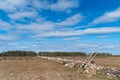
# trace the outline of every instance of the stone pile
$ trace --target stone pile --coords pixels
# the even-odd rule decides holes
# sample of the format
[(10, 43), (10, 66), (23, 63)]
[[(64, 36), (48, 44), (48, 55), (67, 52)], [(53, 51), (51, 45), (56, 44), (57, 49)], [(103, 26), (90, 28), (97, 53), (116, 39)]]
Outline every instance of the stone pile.
[(120, 69), (115, 68), (111, 67), (104, 67), (101, 69), (97, 70), (97, 74), (98, 73), (104, 74), (110, 78), (115, 78), (120, 80)]
[(61, 63), (65, 66), (68, 67), (72, 67), (70, 68), (75, 67), (79, 68), (82, 63), (82, 61), (78, 61), (72, 60), (64, 59), (57, 57), (50, 57), (38, 56), (41, 58), (46, 59), (57, 62)]
[[(110, 78), (117, 78), (119, 80), (120, 78), (120, 70), (115, 68), (111, 68), (110, 66), (110, 68), (102, 66), (99, 66), (94, 63), (91, 62), (88, 66), (89, 67), (85, 67), (87, 68), (83, 71), (89, 75), (89, 77), (93, 75), (98, 73), (103, 74), (109, 77)], [(64, 59), (57, 57), (50, 57), (38, 56), (44, 59), (46, 59), (57, 62), (61, 63), (66, 67), (74, 68), (72, 67), (77, 68), (78, 68), (80, 72), (81, 69), (80, 68), (83, 62), (82, 61), (78, 61), (72, 60)]]
[(50, 61), (62, 62), (74, 62), (74, 60), (63, 59), (58, 57), (49, 57), (41, 56), (37, 56), (44, 59), (52, 60)]

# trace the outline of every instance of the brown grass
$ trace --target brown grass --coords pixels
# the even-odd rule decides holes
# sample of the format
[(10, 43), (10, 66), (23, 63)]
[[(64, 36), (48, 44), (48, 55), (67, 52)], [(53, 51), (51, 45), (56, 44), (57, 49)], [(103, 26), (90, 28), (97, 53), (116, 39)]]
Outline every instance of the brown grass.
[(86, 80), (83, 76), (82, 78), (80, 74), (79, 76), (79, 74), (75, 69), (71, 69), (67, 68), (62, 65), (58, 63), (46, 60), (40, 59), (36, 60), (19, 60), (11, 61), (13, 60), (0, 61), (0, 80)]
[[(97, 65), (108, 67), (115, 67), (120, 68), (120, 57), (95, 57), (95, 58)], [(77, 60), (86, 61), (84, 60), (88, 57), (61, 57), (63, 58), (70, 59)]]
[[(98, 76), (97, 77), (95, 76), (91, 77), (93, 78), (88, 78), (88, 76), (80, 74), (78, 71), (79, 70), (68, 68), (69, 67), (65, 67), (61, 64), (56, 62), (50, 61), (43, 59), (38, 58), (40, 59), (28, 60), (10, 60), (0, 61), (0, 80), (110, 80), (104, 77)], [(72, 58), (72, 59), (76, 59), (78, 57), (74, 58), (76, 57)], [(66, 57), (69, 58), (70, 60), (70, 57)], [(98, 59), (99, 61), (99, 58)], [(106, 58), (105, 59), (106, 61)]]

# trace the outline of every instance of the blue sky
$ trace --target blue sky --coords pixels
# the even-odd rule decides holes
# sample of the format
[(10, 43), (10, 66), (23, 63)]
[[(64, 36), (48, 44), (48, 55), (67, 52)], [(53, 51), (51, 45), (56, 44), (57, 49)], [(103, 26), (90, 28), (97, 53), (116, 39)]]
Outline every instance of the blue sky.
[(39, 51), (67, 51), (78, 52), (78, 51), (90, 53), (88, 52), (106, 52), (114, 54), (120, 54), (120, 0), (67, 0), (0, 0), (0, 52), (4, 51), (13, 50), (30, 50), (38, 52)]

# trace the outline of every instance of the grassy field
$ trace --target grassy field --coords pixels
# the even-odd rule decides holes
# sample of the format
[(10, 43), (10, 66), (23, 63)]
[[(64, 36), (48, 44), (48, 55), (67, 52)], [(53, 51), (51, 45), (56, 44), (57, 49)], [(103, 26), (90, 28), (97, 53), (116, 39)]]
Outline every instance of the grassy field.
[[(78, 71), (79, 70), (68, 68), (69, 67), (65, 67), (61, 64), (56, 62), (50, 61), (43, 59), (37, 58), (34, 60), (10, 60), (0, 61), (0, 80), (111, 80), (107, 78), (104, 76), (100, 75), (96, 75), (90, 78), (85, 75), (80, 74)], [(65, 57), (70, 59), (73, 58), (71, 59), (77, 59), (77, 57), (73, 57), (75, 58), (69, 57)], [(107, 62), (107, 58), (102, 58), (101, 60), (105, 61)], [(113, 63), (114, 66), (119, 64), (117, 64), (117, 63)], [(102, 63), (103, 64), (104, 62), (101, 61), (100, 64)], [(116, 60), (118, 59), (116, 58), (115, 58)], [(115, 61), (113, 60), (112, 60), (113, 62)], [(120, 61), (120, 58), (118, 58), (119, 59)], [(107, 65), (108, 64), (110, 63), (107, 63)], [(78, 58), (79, 60), (79, 57)], [(99, 58), (98, 59), (99, 61)], [(111, 61), (108, 61), (109, 62)]]
[[(108, 67), (115, 67), (120, 68), (120, 57), (97, 57), (99, 56), (95, 57), (95, 62), (96, 60), (97, 65)], [(62, 57), (60, 58), (64, 58), (72, 60), (78, 60), (85, 61), (87, 57)]]

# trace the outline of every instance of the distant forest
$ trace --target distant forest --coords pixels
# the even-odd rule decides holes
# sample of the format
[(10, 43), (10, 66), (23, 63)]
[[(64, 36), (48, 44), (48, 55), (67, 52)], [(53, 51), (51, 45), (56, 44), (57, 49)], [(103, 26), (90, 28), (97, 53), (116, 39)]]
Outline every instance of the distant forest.
[[(6, 52), (2, 52), (1, 51), (0, 56), (87, 56), (91, 54), (92, 53), (88, 54), (84, 52), (39, 52), (37, 53), (33, 51), (8, 51)], [(96, 52), (98, 53), (97, 56), (115, 56), (109, 53), (100, 53)], [(117, 56), (119, 56), (118, 54)]]
[(38, 54), (36, 52), (30, 51), (9, 51), (5, 52), (1, 52), (0, 55), (1, 56), (36, 56)]
[(38, 55), (41, 56), (86, 56), (87, 54), (83, 52), (38, 52)]

